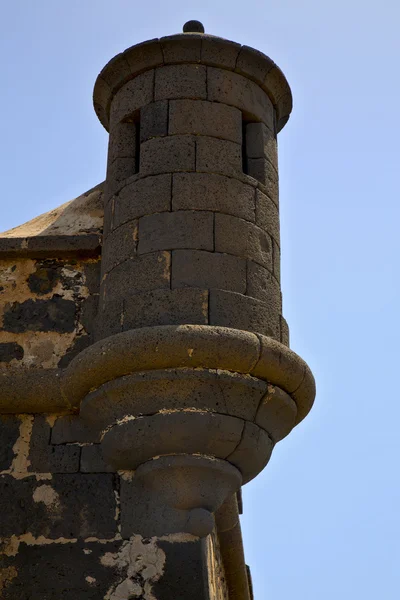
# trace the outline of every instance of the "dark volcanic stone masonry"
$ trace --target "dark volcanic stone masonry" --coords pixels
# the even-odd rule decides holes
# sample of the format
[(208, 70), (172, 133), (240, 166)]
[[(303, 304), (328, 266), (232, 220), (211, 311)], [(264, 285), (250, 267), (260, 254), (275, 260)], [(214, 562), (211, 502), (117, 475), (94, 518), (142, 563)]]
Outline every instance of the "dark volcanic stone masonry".
[(289, 118), (292, 106), (290, 87), (280, 69), (264, 53), (205, 33), (202, 23), (189, 21), (182, 33), (137, 44), (113, 58), (98, 75), (94, 91), (94, 108), (109, 137), (106, 181), (74, 200), (0, 236), (0, 599), (10, 600), (252, 600), (251, 577), (244, 558), (240, 528), (241, 488), (266, 466), (274, 448), (310, 411), (315, 395), (314, 379), (306, 363), (289, 348), (289, 328), (282, 314), (277, 135)]

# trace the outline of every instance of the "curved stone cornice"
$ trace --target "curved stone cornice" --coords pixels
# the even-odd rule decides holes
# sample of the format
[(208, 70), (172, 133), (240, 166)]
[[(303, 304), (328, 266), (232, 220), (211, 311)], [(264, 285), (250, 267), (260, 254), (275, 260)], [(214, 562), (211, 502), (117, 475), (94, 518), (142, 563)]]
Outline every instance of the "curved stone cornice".
[(62, 394), (60, 384), (61, 369), (34, 369), (8, 368), (5, 370), (0, 371), (0, 414), (45, 413), (49, 413), (56, 412), (60, 414), (72, 412), (73, 408)]
[(88, 394), (107, 382), (135, 372), (150, 370), (187, 367), (192, 368), (201, 367), (209, 369), (219, 369), (252, 375), (279, 387), (289, 394), (297, 405), (297, 424), (301, 421), (311, 409), (315, 396), (315, 384), (313, 376), (308, 366), (298, 355), (282, 344), (268, 337), (235, 329), (198, 325), (181, 325), (152, 327), (126, 331), (97, 342), (83, 351), (72, 361), (63, 374), (62, 379), (63, 392), (73, 406), (77, 407)]
[(97, 79), (94, 88), (93, 100), (96, 113), (103, 126), (108, 130), (111, 101), (116, 92), (126, 83), (145, 71), (166, 65), (189, 63), (196, 63), (228, 70), (242, 75), (254, 81), (266, 92), (275, 108), (277, 115), (277, 131), (281, 130), (289, 119), (293, 103), (290, 87), (280, 68), (266, 55), (250, 47), (241, 45), (219, 37), (200, 33), (185, 33), (147, 41), (133, 46), (114, 57), (103, 69)]

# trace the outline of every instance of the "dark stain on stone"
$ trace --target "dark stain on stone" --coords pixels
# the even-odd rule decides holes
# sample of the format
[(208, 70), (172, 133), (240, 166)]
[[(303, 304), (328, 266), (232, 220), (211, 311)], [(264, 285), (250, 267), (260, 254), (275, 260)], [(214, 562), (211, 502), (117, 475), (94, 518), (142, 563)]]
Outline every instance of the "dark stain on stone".
[(193, 600), (204, 600), (208, 595), (206, 577), (207, 568), (204, 544), (202, 540), (184, 543), (160, 541), (156, 544), (166, 553), (166, 559), (163, 576), (153, 585), (152, 590), (155, 597), (165, 600), (172, 600), (189, 597)]
[(36, 271), (29, 276), (27, 280), (30, 290), (34, 293), (40, 295), (49, 293), (56, 286), (60, 279), (60, 274), (58, 269), (53, 267), (39, 266), (38, 264)]
[(60, 281), (64, 289), (70, 289), (79, 295), (80, 288), (83, 278), (83, 273), (76, 271), (76, 267), (77, 261), (71, 260), (66, 263), (58, 260), (50, 259), (37, 261), (35, 272), (30, 275), (27, 280), (30, 291), (36, 294), (40, 295), (49, 294)]
[(58, 295), (54, 295), (51, 299), (45, 300), (34, 300), (30, 299), (21, 303), (17, 302), (6, 304), (3, 320), (3, 329), (10, 332), (19, 333), (27, 331), (43, 331), (41, 332), (53, 331), (63, 333), (73, 332), (75, 328), (75, 320), (76, 306), (73, 301), (64, 299)]
[(2, 415), (0, 418), (0, 471), (9, 469), (14, 458), (13, 447), (19, 436), (20, 421), (16, 416)]
[(58, 368), (66, 368), (73, 358), (79, 354), (83, 350), (89, 346), (92, 342), (92, 337), (89, 335), (82, 335), (84, 336), (79, 336), (75, 339), (73, 343), (68, 349), (66, 353), (60, 360), (58, 364)]
[(80, 319), (83, 326), (88, 334), (92, 334), (95, 324), (98, 311), (99, 295), (95, 294), (91, 295), (82, 302), (81, 309), (81, 314)]
[[(0, 538), (8, 538), (14, 535), (18, 536), (29, 532), (35, 537), (44, 536), (49, 539), (57, 539), (61, 537), (68, 539), (94, 537), (100, 539), (111, 539), (117, 534), (117, 523), (114, 518), (116, 504), (113, 485), (113, 474), (87, 474), (77, 473), (75, 474), (53, 474), (51, 480), (38, 481), (33, 477), (18, 480), (9, 475), (0, 476), (0, 504), (1, 514), (7, 517), (0, 519)], [(43, 486), (52, 487), (59, 502), (52, 510), (43, 502), (34, 500), (34, 491)]]
[(37, 546), (20, 543), (18, 554), (14, 557), (0, 556), (0, 568), (6, 569), (14, 566), (18, 576), (7, 582), (1, 593), (2, 600), (76, 600), (79, 598), (90, 600), (103, 600), (111, 586), (116, 586), (121, 579), (121, 575), (117, 567), (103, 566), (100, 559), (107, 553), (115, 554), (121, 549), (122, 541), (107, 542), (102, 544), (80, 540), (75, 543), (41, 545)]
[(4, 343), (0, 343), (0, 362), (5, 362), (7, 363), (14, 359), (18, 360), (22, 360), (24, 353), (24, 349), (18, 343), (14, 342), (8, 342)]
[(86, 285), (91, 293), (94, 294), (99, 292), (100, 284), (100, 271), (101, 265), (100, 260), (96, 262), (88, 262), (83, 264), (83, 268), (86, 281)]

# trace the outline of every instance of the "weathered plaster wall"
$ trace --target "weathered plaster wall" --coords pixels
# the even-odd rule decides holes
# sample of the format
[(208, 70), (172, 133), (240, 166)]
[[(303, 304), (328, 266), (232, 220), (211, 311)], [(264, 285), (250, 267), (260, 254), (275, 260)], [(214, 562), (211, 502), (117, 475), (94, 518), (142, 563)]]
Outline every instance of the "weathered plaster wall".
[(47, 368), (65, 367), (78, 352), (89, 344), (97, 309), (100, 271), (100, 262), (96, 259), (79, 260), (69, 259), (5, 259), (0, 262), (0, 369), (15, 368)]
[[(0, 565), (0, 599), (5, 600), (74, 600), (78, 598), (94, 600), (128, 600), (133, 597), (148, 600), (176, 600), (182, 590), (190, 588), (192, 600), (204, 600), (207, 596), (207, 573), (204, 568), (207, 562), (216, 574), (210, 589), (223, 588), (223, 571), (217, 551), (216, 537), (205, 542), (188, 535), (167, 536), (162, 538), (143, 539), (133, 533), (123, 539), (121, 532), (121, 514), (132, 509), (131, 487), (134, 473), (111, 473), (102, 461), (97, 442), (81, 425), (76, 416), (38, 415), (4, 416), (0, 416)], [(221, 600), (226, 597), (215, 590), (209, 600)]]

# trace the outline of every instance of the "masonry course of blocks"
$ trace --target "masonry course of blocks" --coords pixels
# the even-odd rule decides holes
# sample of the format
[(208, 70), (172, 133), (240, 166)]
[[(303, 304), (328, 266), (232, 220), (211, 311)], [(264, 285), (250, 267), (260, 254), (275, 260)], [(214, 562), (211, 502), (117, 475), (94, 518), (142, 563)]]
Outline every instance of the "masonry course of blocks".
[(109, 157), (105, 203), (105, 237), (102, 260), (102, 279), (100, 297), (100, 320), (104, 325), (97, 334), (98, 338), (136, 327), (185, 323), (221, 325), (263, 333), (281, 341), (288, 340), (281, 328), (280, 260), (276, 137), (273, 106), (266, 93), (252, 81), (240, 74), (198, 64), (174, 64), (144, 72), (122, 86), (116, 93), (111, 103)]

